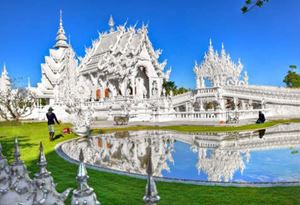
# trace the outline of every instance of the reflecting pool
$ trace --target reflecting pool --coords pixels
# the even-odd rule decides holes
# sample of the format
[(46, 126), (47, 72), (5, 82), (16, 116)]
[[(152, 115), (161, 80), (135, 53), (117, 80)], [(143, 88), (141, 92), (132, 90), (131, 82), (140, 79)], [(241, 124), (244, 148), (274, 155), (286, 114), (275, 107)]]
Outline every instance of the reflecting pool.
[(149, 156), (147, 147), (151, 146), (154, 172), (154, 176), (190, 180), (194, 180), (220, 182), (291, 182), (300, 181), (300, 124), (295, 123), (291, 124), (285, 124), (263, 130), (251, 132), (229, 133), (198, 133), (188, 134), (169, 131), (145, 131), (119, 132), (107, 134), (102, 134), (87, 138), (81, 138), (69, 141), (61, 145), (61, 150), (71, 158), (77, 160), (78, 158), (80, 149), (83, 149), (86, 163), (115, 170), (138, 174), (146, 174), (146, 167)]

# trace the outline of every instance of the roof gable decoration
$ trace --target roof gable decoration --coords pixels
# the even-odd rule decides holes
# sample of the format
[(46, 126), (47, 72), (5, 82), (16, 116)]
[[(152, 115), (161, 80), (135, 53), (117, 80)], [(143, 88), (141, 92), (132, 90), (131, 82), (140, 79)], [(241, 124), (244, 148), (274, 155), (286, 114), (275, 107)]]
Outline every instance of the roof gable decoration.
[[(134, 26), (127, 27), (124, 25), (116, 27), (116, 30), (112, 30), (108, 33), (99, 33), (99, 39), (92, 41), (92, 47), (86, 49), (86, 56), (83, 58), (81, 58), (80, 68), (80, 72), (98, 71), (98, 70), (104, 73), (119, 73), (119, 75), (124, 75), (124, 73), (128, 73), (130, 69), (134, 68), (136, 64), (140, 59), (140, 55), (144, 47), (145, 47), (151, 59), (148, 59), (151, 63), (160, 76), (164, 76), (162, 73), (168, 61), (164, 61), (161, 63), (158, 62), (159, 57), (163, 51), (159, 49), (155, 51), (153, 48), (152, 44), (148, 37), (148, 31), (147, 26), (143, 25), (142, 27), (138, 29)], [(170, 73), (171, 69), (167, 72)]]
[(222, 47), (220, 54), (216, 51), (214, 51), (211, 40), (210, 41), (208, 50), (204, 56), (204, 61), (200, 65), (196, 62), (194, 67), (194, 71), (196, 75), (197, 79), (197, 88), (205, 87), (205, 79), (211, 82), (213, 87), (223, 86), (240, 85), (248, 85), (248, 75), (245, 70), (242, 78), (241, 74), (243, 66), (240, 60), (236, 63), (231, 60), (230, 55), (226, 53), (223, 42)]

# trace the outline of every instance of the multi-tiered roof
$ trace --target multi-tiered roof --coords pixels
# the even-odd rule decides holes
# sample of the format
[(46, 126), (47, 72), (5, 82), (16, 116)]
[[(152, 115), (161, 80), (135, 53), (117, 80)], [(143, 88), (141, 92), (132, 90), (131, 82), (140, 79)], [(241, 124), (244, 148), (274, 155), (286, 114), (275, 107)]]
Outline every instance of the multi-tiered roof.
[(161, 53), (161, 49), (155, 51), (148, 37), (148, 33), (147, 26), (143, 26), (138, 29), (132, 26), (131, 27), (119, 26), (115, 29), (112, 16), (109, 21), (110, 31), (107, 33), (103, 33), (99, 34), (99, 39), (94, 40), (91, 48), (86, 49), (86, 55), (82, 61), (80, 67), (80, 73), (83, 74), (100, 71), (104, 75), (112, 75), (112, 77), (124, 76), (129, 75), (139, 62), (146, 62), (152, 65), (147, 67), (148, 69), (153, 68), (153, 70), (148, 72), (150, 75), (155, 73), (163, 77), (169, 77), (163, 73), (166, 63), (166, 61), (159, 63), (158, 59)]
[(76, 68), (77, 66), (77, 62), (75, 53), (70, 45), (67, 41), (67, 37), (65, 36), (65, 32), (63, 27), (62, 14), (60, 12), (60, 19), (59, 28), (57, 33), (56, 42), (53, 49), (49, 51), (50, 55), (45, 57), (45, 63), (41, 64), (42, 74), (42, 78), (41, 83), (38, 83), (38, 93), (39, 97), (45, 98), (56, 99), (60, 97), (59, 95), (63, 93), (63, 89), (59, 86), (62, 85), (62, 82), (67, 82), (71, 77), (71, 79), (77, 76), (77, 72)]

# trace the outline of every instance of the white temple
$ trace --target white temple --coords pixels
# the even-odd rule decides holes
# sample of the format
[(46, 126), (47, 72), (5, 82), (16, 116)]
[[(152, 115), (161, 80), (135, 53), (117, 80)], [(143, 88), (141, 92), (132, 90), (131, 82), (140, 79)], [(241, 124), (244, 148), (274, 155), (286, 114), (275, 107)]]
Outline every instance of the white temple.
[[(257, 118), (258, 111), (263, 111), (267, 117), (299, 117), (300, 109), (300, 90), (280, 87), (248, 85), (248, 73), (243, 70), (243, 66), (239, 59), (237, 63), (232, 61), (223, 44), (220, 52), (215, 51), (211, 41), (202, 63), (196, 63), (194, 70), (196, 77), (196, 89), (179, 95), (166, 96), (166, 91), (163, 87), (163, 82), (168, 81), (171, 69), (165, 70), (166, 61), (159, 61), (161, 50), (155, 50), (148, 36), (148, 29), (146, 25), (139, 28), (124, 25), (116, 26), (111, 16), (109, 20), (109, 31), (99, 33), (99, 38), (93, 41), (91, 47), (86, 49), (85, 57), (78, 57), (66, 37), (61, 13), (55, 46), (49, 50), (49, 56), (45, 56), (45, 61), (41, 66), (42, 75), (41, 82), (35, 87), (31, 87), (41, 101), (46, 102), (45, 108), (38, 104), (35, 114), (30, 118), (35, 119), (44, 119), (44, 114), (50, 105), (60, 114), (59, 119), (72, 121), (74, 117), (67, 113), (66, 110), (80, 110), (84, 113), (92, 113), (92, 120), (112, 120), (114, 116), (126, 115), (130, 117), (130, 121), (197, 121), (206, 120), (220, 122), (225, 122), (231, 119), (242, 119)], [(1, 84), (9, 85), (5, 68), (1, 78)]]
[(131, 97), (136, 99), (153, 98), (160, 97), (162, 92), (162, 82), (169, 79), (170, 70), (164, 73), (166, 61), (161, 63), (158, 61), (161, 51), (154, 49), (147, 35), (148, 31), (146, 25), (138, 29), (131, 27), (119, 26), (115, 28), (113, 20), (111, 16), (109, 20), (110, 31), (99, 34), (99, 38), (92, 43), (92, 47), (86, 49), (86, 54), (79, 63), (71, 46), (67, 41), (64, 30), (62, 20), (62, 16), (60, 16), (60, 22), (55, 44), (54, 49), (50, 49), (50, 55), (45, 57), (45, 63), (41, 65), (42, 69), (42, 79), (37, 88), (40, 98), (48, 98), (50, 104), (62, 102), (73, 95), (78, 94), (71, 92), (76, 90), (82, 93), (80, 97), (88, 101), (92, 100), (97, 101), (107, 98), (120, 97)]

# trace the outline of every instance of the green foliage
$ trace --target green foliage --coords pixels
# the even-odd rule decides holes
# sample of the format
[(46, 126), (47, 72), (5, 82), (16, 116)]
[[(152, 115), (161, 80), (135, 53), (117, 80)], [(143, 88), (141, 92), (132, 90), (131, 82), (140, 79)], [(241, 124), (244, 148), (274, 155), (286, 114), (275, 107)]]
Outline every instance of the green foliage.
[(47, 105), (47, 100), (45, 98), (41, 98), (40, 101), (41, 105), (43, 106)]
[(257, 7), (261, 7), (266, 3), (270, 1), (268, 0), (254, 0), (256, 1), (249, 0), (245, 0), (245, 4), (241, 9), (242, 13), (245, 13), (252, 9), (252, 8)]
[(170, 95), (170, 91), (172, 91), (174, 95), (182, 94), (189, 91), (190, 90), (183, 87), (176, 88), (178, 87), (176, 86), (174, 81), (164, 81), (163, 83), (163, 87), (166, 91), (166, 94), (169, 95)]
[(300, 75), (296, 73), (296, 70), (297, 66), (293, 65), (289, 65), (290, 69), (287, 74), (284, 78), (283, 82), (285, 83), (287, 87), (292, 88), (300, 88)]
[(166, 94), (169, 95), (171, 90), (172, 92), (173, 90), (173, 94), (174, 92), (177, 88), (177, 86), (176, 86), (174, 81), (164, 81), (163, 83), (163, 87), (166, 91)]
[(176, 95), (185, 93), (189, 91), (190, 90), (183, 87), (181, 87), (179, 88), (174, 91), (174, 95)]

